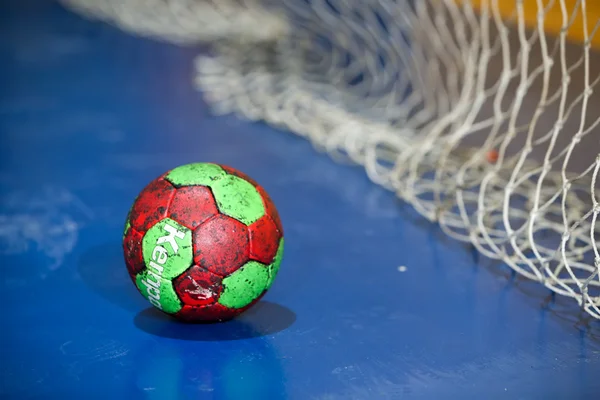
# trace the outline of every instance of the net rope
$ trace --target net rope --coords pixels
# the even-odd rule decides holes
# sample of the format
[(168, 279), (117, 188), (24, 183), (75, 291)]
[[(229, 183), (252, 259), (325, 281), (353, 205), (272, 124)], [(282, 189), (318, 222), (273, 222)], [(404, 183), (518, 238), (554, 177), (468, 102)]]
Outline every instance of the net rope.
[[(600, 186), (600, 100), (598, 92), (600, 58), (596, 50), (600, 27), (598, 6), (590, 0), (411, 0), (61, 0), (72, 10), (116, 25), (132, 33), (184, 45), (209, 43), (213, 50), (196, 58), (194, 83), (217, 114), (233, 113), (250, 120), (260, 120), (300, 135), (336, 159), (362, 165), (372, 181), (392, 191), (430, 221), (437, 222), (447, 235), (472, 245), (485, 256), (502, 261), (520, 275), (540, 283), (557, 294), (574, 299), (584, 312), (600, 320)], [(559, 22), (558, 29), (550, 29), (550, 16)]]

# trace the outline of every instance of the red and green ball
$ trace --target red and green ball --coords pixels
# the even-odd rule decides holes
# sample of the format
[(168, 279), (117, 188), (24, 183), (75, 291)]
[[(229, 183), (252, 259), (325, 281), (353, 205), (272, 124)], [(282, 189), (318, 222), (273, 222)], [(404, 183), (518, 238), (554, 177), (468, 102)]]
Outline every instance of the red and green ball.
[(154, 180), (144, 188), (136, 199), (128, 215), (123, 240), (126, 266), (132, 280), (142, 295), (157, 308), (179, 319), (190, 321), (216, 321), (230, 319), (242, 313), (258, 301), (272, 285), (280, 266), (284, 246), (283, 231), (277, 210), (265, 190), (245, 174), (226, 166), (209, 163), (195, 163), (177, 167)]

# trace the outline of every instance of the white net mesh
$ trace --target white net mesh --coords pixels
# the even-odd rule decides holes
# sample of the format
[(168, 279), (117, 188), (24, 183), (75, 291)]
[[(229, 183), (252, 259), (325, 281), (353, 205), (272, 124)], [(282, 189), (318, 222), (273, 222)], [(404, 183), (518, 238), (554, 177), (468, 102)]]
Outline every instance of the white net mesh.
[(68, 6), (91, 17), (104, 19), (132, 32), (184, 44), (209, 41), (215, 49), (212, 55), (197, 57), (195, 83), (217, 113), (234, 113), (251, 120), (261, 120), (304, 136), (322, 150), (364, 166), (371, 180), (393, 191), (431, 221), (437, 221), (448, 235), (471, 244), (486, 256), (503, 261), (522, 276), (536, 281), (558, 294), (573, 298), (589, 315), (600, 319), (599, 189), (600, 161), (600, 96), (596, 90), (600, 79), (600, 56), (594, 49), (600, 47), (600, 3), (590, 0), (270, 0), (63, 0)]

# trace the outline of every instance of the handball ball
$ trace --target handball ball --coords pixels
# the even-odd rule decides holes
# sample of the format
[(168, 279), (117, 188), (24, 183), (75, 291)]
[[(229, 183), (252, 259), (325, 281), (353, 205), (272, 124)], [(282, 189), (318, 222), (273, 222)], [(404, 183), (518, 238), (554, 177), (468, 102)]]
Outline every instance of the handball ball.
[(135, 199), (127, 218), (123, 239), (125, 261), (130, 277), (141, 294), (155, 307), (167, 314), (188, 322), (207, 322), (228, 320), (242, 313), (258, 301), (272, 285), (280, 266), (284, 246), (283, 231), (277, 210), (265, 190), (248, 176), (230, 167), (211, 163), (194, 163), (180, 166), (165, 173), (148, 184)]

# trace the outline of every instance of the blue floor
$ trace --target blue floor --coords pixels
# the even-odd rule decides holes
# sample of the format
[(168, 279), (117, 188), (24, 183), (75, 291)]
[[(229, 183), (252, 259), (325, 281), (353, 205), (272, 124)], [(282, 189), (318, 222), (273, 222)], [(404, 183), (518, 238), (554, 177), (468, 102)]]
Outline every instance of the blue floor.
[[(0, 328), (0, 399), (233, 399), (368, 399), (600, 399), (600, 327), (596, 321), (587, 321), (539, 286), (515, 278), (503, 267), (485, 260), (466, 246), (449, 239), (390, 194), (371, 183), (360, 168), (338, 165), (296, 136), (232, 117), (213, 117), (192, 85), (192, 60), (198, 51), (135, 38), (102, 23), (86, 21), (52, 2), (28, 0), (0, 3), (0, 299), (3, 317)], [(120, 245), (125, 216), (135, 196), (154, 177), (175, 166), (199, 160), (228, 164), (249, 174), (266, 188), (278, 207), (286, 233), (286, 254), (275, 285), (260, 303), (236, 321), (208, 326), (181, 325), (158, 314), (138, 293), (127, 276)]]

